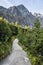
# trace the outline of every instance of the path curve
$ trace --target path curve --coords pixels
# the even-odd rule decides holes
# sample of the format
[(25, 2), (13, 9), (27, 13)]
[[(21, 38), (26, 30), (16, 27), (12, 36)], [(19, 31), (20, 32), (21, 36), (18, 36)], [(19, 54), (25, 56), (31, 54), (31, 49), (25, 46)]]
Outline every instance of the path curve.
[(10, 55), (9, 54), (7, 58), (3, 59), (0, 63), (0, 65), (31, 65), (31, 64), (28, 58), (27, 59), (27, 55), (25, 51), (23, 51), (23, 50), (18, 44), (18, 39), (15, 39), (13, 43), (12, 49), (12, 53)]

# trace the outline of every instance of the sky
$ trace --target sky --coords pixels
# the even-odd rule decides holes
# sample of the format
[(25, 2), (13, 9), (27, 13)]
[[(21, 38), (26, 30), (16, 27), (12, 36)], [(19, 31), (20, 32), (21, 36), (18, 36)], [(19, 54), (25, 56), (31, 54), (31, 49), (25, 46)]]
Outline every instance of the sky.
[(22, 4), (31, 12), (34, 13), (34, 12), (43, 14), (43, 0), (0, 0), (0, 6), (3, 6), (7, 8), (11, 6), (16, 6)]

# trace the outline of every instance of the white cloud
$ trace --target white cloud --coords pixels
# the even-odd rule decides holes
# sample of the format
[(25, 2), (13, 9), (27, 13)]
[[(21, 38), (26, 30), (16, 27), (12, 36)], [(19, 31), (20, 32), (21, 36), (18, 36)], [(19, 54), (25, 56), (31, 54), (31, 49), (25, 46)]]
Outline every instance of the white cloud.
[(11, 5), (13, 4), (7, 0), (4, 0), (5, 2)]
[(3, 0), (3, 2), (7, 5), (5, 6), (9, 6), (8, 7), (13, 5), (10, 1), (6, 0)]

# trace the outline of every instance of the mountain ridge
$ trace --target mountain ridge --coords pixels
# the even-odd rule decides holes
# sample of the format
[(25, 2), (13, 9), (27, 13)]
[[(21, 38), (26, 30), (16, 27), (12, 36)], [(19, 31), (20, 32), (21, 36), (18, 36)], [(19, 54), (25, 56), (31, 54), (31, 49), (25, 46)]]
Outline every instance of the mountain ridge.
[(40, 21), (42, 25), (43, 21), (43, 17), (41, 18), (42, 17), (37, 17), (35, 14), (35, 16), (30, 12), (28, 10), (25, 6), (21, 4), (21, 5), (16, 6), (12, 6), (8, 8), (3, 8), (5, 7), (0, 6), (0, 17), (1, 15), (4, 19), (5, 18), (10, 22), (12, 22), (13, 20), (14, 24), (17, 20), (19, 24), (23, 26), (27, 25), (28, 26), (33, 26), (33, 24), (36, 18), (38, 18)]

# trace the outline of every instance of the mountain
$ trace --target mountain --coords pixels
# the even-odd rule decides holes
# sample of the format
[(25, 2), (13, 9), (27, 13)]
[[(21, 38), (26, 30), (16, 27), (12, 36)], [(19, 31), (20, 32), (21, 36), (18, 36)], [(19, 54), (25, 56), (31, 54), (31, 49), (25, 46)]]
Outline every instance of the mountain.
[(28, 9), (23, 6), (25, 5), (20, 4), (22, 5), (17, 6), (17, 7), (22, 14), (23, 17), (25, 17), (25, 16), (30, 14), (31, 13), (27, 10)]
[(21, 13), (24, 18), (24, 20), (27, 24), (28, 25), (30, 26), (34, 24), (33, 23), (35, 19), (36, 18), (32, 15), (31, 11), (30, 13), (26, 7), (23, 6), (25, 5), (21, 5), (17, 6), (17, 7)]
[(43, 15), (39, 13), (35, 13), (32, 15), (36, 17), (34, 18), (38, 18), (42, 26), (43, 26)]
[(0, 12), (5, 12), (7, 9), (1, 6), (0, 7)]
[(15, 6), (8, 8), (7, 13), (9, 13), (15, 16), (21, 16), (21, 13), (16, 6)]
[[(14, 24), (17, 20), (19, 24), (23, 26), (26, 25), (33, 26), (33, 22), (35, 22), (33, 21), (38, 17), (35, 15), (32, 15), (32, 13), (28, 11), (28, 10), (25, 6), (21, 4), (21, 5), (9, 7), (10, 8), (5, 8), (1, 6), (0, 7), (0, 17), (1, 15), (4, 19), (5, 18), (10, 22), (14, 22)], [(39, 17), (37, 18), (41, 19), (39, 20), (42, 21), (43, 24), (43, 16), (42, 19)]]

